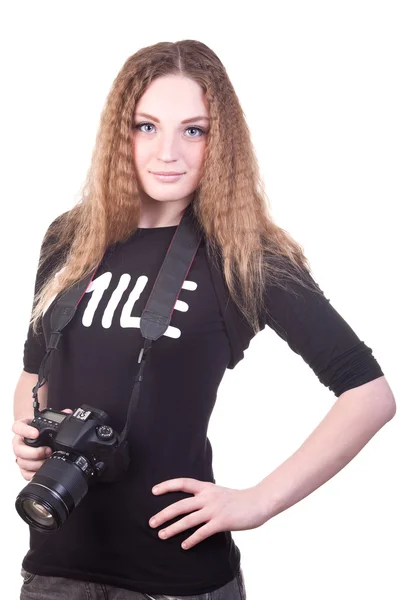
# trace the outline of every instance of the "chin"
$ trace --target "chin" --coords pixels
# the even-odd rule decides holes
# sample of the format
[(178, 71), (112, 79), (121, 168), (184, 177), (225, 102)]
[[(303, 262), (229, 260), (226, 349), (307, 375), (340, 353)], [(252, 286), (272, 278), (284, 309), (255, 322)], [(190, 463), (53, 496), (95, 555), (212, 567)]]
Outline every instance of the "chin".
[(165, 184), (166, 189), (164, 190), (157, 187), (156, 189), (148, 187), (147, 189), (144, 189), (145, 194), (151, 199), (155, 201), (174, 201), (183, 199), (187, 197), (194, 192), (190, 190), (180, 190), (178, 186), (174, 186), (171, 184)]

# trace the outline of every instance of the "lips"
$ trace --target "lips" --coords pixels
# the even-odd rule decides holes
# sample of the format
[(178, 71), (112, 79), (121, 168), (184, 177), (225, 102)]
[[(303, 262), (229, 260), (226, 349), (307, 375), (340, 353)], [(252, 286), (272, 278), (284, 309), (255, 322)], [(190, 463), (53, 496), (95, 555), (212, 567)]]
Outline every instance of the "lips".
[(184, 173), (176, 172), (150, 172), (156, 175), (170, 176), (177, 175), (181, 175)]
[(160, 182), (168, 184), (172, 184), (177, 182), (181, 180), (181, 178), (184, 174), (185, 173), (167, 172), (161, 172), (165, 174), (160, 174), (160, 172), (156, 173), (157, 172), (150, 172), (158, 182)]

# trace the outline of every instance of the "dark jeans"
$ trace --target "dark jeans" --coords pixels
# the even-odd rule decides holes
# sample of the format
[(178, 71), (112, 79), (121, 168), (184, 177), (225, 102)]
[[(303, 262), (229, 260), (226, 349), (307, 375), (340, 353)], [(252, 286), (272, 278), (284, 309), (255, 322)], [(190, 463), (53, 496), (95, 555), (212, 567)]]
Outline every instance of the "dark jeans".
[(223, 586), (211, 592), (197, 595), (174, 596), (155, 594), (147, 594), (128, 590), (104, 584), (80, 581), (66, 578), (31, 574), (22, 569), (21, 574), (24, 580), (21, 590), (20, 600), (246, 600), (246, 595), (242, 570), (235, 578)]

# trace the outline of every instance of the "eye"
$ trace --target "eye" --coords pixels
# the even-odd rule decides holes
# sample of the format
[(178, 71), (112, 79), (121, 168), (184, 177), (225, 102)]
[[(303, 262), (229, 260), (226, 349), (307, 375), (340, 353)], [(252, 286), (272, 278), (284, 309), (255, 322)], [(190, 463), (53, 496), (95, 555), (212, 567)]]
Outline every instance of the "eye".
[(191, 131), (196, 130), (200, 132), (202, 134), (198, 136), (191, 136), (191, 135), (188, 137), (202, 137), (205, 133), (206, 132), (202, 129), (198, 127), (190, 127), (185, 130), (187, 131)]
[[(200, 132), (200, 135), (190, 135), (187, 137), (200, 137), (204, 136), (206, 132), (201, 128), (199, 127), (191, 126), (193, 127), (189, 127), (184, 131), (196, 131)], [(151, 133), (153, 132), (148, 130), (146, 131), (141, 128), (146, 126), (153, 127), (155, 126), (152, 123), (148, 122), (142, 122), (144, 123), (140, 123), (135, 126), (135, 129), (143, 132), (144, 133)]]
[(146, 126), (154, 127), (153, 126), (151, 123), (140, 123), (135, 126), (135, 129), (140, 130), (141, 130), (141, 127)]

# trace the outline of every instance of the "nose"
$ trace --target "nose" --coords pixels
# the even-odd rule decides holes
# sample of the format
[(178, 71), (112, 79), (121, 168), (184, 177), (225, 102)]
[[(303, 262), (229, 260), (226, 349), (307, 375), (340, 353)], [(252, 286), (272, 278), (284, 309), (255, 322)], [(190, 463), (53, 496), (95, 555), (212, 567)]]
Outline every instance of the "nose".
[(158, 159), (164, 162), (171, 162), (177, 160), (178, 148), (178, 142), (176, 137), (173, 132), (167, 133), (164, 132), (159, 136), (157, 149)]

